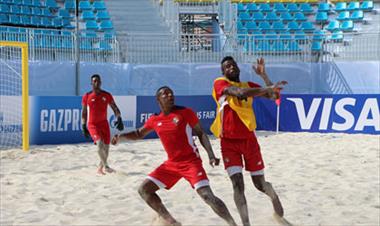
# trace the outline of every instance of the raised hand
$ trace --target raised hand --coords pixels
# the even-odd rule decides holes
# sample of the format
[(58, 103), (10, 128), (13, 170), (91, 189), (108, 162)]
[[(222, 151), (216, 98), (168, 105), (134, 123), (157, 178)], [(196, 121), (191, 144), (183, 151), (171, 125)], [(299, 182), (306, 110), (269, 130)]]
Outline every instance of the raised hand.
[(259, 58), (258, 60), (257, 58), (257, 63), (255, 66), (253, 63), (252, 68), (254, 70), (256, 74), (262, 77), (262, 76), (266, 76), (265, 65), (264, 58)]
[(124, 129), (124, 125), (122, 121), (122, 118), (120, 117), (118, 117), (116, 122), (114, 124), (119, 131), (122, 131)]

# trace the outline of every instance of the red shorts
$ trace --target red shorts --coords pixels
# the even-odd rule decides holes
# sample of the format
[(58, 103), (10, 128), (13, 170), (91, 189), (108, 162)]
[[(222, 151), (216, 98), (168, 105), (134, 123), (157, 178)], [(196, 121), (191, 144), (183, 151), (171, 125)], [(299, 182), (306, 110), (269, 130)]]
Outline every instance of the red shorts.
[(101, 140), (105, 143), (103, 144), (110, 144), (110, 129), (109, 125), (107, 121), (103, 121), (105, 122), (97, 123), (96, 125), (92, 124), (88, 124), (88, 129), (92, 138), (94, 142), (95, 143), (100, 140)]
[(154, 182), (154, 183), (160, 187), (163, 187), (169, 190), (172, 187), (183, 177), (190, 183), (193, 188), (197, 189), (204, 186), (208, 186), (208, 180), (207, 175), (202, 165), (202, 161), (199, 159), (189, 162), (176, 162), (166, 161), (157, 168), (152, 172), (150, 173), (148, 178)]
[[(231, 139), (221, 138), (221, 147), (222, 153), (225, 169), (226, 169), (232, 166), (238, 166), (245, 167), (246, 171), (252, 172), (262, 170), (264, 169), (264, 162), (261, 155), (260, 148), (259, 143), (258, 145), (257, 139), (254, 133), (252, 133), (252, 136), (246, 139)], [(242, 160), (242, 159), (244, 159), (244, 165)]]

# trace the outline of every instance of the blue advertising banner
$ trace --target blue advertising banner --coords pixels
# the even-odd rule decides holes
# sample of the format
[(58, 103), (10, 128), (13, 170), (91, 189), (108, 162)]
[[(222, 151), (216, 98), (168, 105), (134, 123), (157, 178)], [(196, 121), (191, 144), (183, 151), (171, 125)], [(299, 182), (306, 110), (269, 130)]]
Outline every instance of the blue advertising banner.
[(280, 131), (292, 131), (296, 132), (300, 131), (309, 132), (334, 132), (355, 133), (380, 134), (380, 114), (379, 109), (380, 95), (375, 94), (371, 95), (283, 95), (282, 98), (280, 118)]
[[(305, 132), (334, 132), (355, 133), (380, 134), (380, 95), (283, 95), (280, 107), (280, 131)], [(81, 131), (81, 97), (73, 96), (49, 96), (45, 97), (33, 96), (30, 100), (30, 144), (58, 144), (69, 143), (90, 142), (90, 139), (85, 139)], [(141, 127), (151, 115), (160, 111), (155, 96), (116, 96), (115, 100), (121, 110), (126, 132)], [(210, 134), (209, 128), (216, 116), (216, 106), (211, 96), (176, 96), (176, 104), (192, 108), (200, 120), (205, 131)], [(276, 127), (276, 115), (277, 107), (273, 101), (262, 98), (256, 98), (253, 105), (257, 121), (257, 129), (274, 131)], [(114, 116), (109, 108), (108, 114), (112, 134), (119, 133), (113, 126)], [(153, 132), (147, 138), (158, 137)]]

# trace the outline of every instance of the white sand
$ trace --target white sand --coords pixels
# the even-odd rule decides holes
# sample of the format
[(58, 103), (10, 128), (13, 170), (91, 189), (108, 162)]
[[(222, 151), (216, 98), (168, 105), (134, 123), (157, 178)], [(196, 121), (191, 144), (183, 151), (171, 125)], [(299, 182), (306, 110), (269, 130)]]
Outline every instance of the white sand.
[[(126, 143), (111, 148), (109, 163), (119, 172), (103, 176), (96, 176), (96, 167), (98, 157), (94, 145), (88, 144), (32, 147), (31, 153), (27, 154), (15, 149), (0, 152), (1, 156), (1, 196), (0, 225), (137, 225), (150, 225), (155, 215), (138, 195), (137, 188), (147, 174), (162, 162), (166, 157), (159, 140), (145, 140)], [(283, 203), (286, 219), (296, 225), (379, 225), (380, 196), (380, 136), (335, 134), (301, 133), (283, 133), (278, 135), (259, 131), (258, 135), (266, 165), (266, 178), (273, 184)], [(185, 225), (225, 225), (198, 196), (191, 188), (187, 181), (182, 180), (171, 190), (158, 192), (171, 213)], [(247, 197), (251, 221), (255, 225), (279, 225), (272, 216), (272, 207), (267, 197), (254, 189), (249, 177), (245, 175)], [(211, 169), (206, 158), (205, 151), (201, 148), (201, 154), (215, 194), (224, 200), (236, 220), (240, 225), (240, 220), (233, 200), (231, 184), (222, 166)], [(219, 140), (211, 138), (215, 153), (220, 156)]]

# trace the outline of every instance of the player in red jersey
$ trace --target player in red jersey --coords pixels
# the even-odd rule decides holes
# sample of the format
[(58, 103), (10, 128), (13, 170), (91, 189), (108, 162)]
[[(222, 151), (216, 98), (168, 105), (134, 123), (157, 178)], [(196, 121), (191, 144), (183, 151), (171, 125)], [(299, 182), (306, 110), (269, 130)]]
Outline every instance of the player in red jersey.
[(162, 113), (151, 116), (143, 126), (135, 131), (114, 136), (112, 140), (112, 144), (117, 144), (119, 140), (132, 140), (141, 139), (154, 130), (158, 135), (168, 156), (168, 160), (163, 163), (157, 168), (149, 174), (148, 178), (141, 184), (138, 191), (141, 196), (153, 210), (155, 210), (169, 225), (181, 225), (168, 211), (161, 201), (160, 197), (155, 192), (161, 188), (171, 189), (181, 178), (185, 178), (197, 192), (200, 196), (214, 211), (218, 215), (226, 221), (230, 225), (236, 225), (231, 215), (222, 200), (214, 195), (209, 185), (209, 182), (196, 146), (192, 138), (192, 129), (198, 137), (202, 145), (207, 152), (209, 158), (209, 162), (212, 167), (219, 164), (219, 160), (215, 157), (209, 140), (206, 134), (203, 130), (195, 113), (189, 108), (174, 105), (174, 95), (172, 90), (165, 86), (158, 89), (156, 93), (157, 100)]
[(92, 91), (85, 94), (82, 99), (82, 129), (84, 134), (87, 138), (91, 135), (92, 138), (98, 149), (98, 153), (101, 161), (100, 162), (98, 170), (98, 173), (103, 175), (106, 173), (102, 170), (105, 169), (106, 172), (111, 173), (115, 171), (111, 168), (110, 168), (107, 162), (108, 157), (109, 153), (110, 136), (110, 130), (107, 118), (107, 110), (108, 104), (112, 109), (117, 119), (115, 125), (118, 130), (122, 131), (124, 128), (120, 112), (111, 94), (101, 89), (101, 79), (98, 74), (94, 74), (91, 78)]
[(264, 59), (257, 59), (257, 67), (253, 66), (254, 71), (263, 79), (267, 87), (262, 87), (254, 82), (241, 82), (239, 67), (233, 58), (228, 56), (222, 60), (221, 65), (223, 76), (214, 80), (213, 96), (218, 106), (216, 119), (212, 125), (211, 130), (215, 136), (221, 138), (221, 148), (224, 165), (233, 185), (234, 199), (243, 224), (245, 226), (250, 225), (249, 217), (246, 199), (244, 193), (244, 184), (242, 172), (243, 166), (249, 172), (254, 185), (257, 189), (270, 197), (276, 214), (282, 219), (284, 212), (280, 200), (271, 184), (264, 179), (264, 162), (262, 158), (259, 144), (255, 135), (256, 124), (255, 115), (252, 108), (252, 104), (255, 96), (261, 96), (273, 99), (278, 99), (280, 89), (288, 82), (284, 81), (279, 82), (274, 85), (270, 80), (265, 71)]

